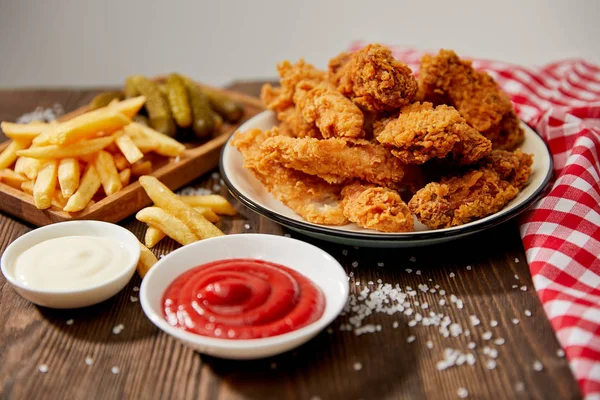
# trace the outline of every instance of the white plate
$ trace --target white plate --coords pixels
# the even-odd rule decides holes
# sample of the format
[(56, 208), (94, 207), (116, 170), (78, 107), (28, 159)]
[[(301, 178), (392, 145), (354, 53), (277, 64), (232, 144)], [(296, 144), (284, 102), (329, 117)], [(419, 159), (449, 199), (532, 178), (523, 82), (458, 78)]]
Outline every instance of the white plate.
[[(237, 234), (217, 237), (196, 242), (176, 250), (157, 262), (143, 279), (140, 291), (140, 300), (144, 313), (158, 328), (178, 339), (188, 346), (202, 353), (218, 357), (232, 359), (251, 359), (267, 357), (287, 351), (304, 343), (316, 335), (334, 320), (342, 310), (347, 300), (349, 291), (347, 275), (341, 265), (330, 255), (317, 247), (301, 241), (281, 236), (261, 234)], [(170, 325), (164, 318), (162, 299), (167, 287), (181, 274), (197, 266), (214, 261), (233, 258), (259, 259), (274, 262), (295, 270), (307, 277), (323, 291), (326, 301), (324, 313), (318, 320), (302, 328), (283, 334), (266, 338), (243, 340), (231, 340), (201, 336)]]
[[(448, 241), (489, 228), (516, 216), (533, 203), (542, 193), (550, 181), (552, 174), (552, 158), (543, 140), (526, 124), (522, 123), (526, 138), (521, 146), (523, 152), (533, 154), (532, 174), (528, 183), (504, 209), (494, 214), (476, 221), (455, 227), (433, 230), (415, 220), (415, 232), (397, 233), (384, 233), (362, 228), (353, 223), (342, 226), (326, 226), (307, 222), (292, 210), (270, 194), (251, 172), (243, 168), (243, 158), (240, 152), (230, 144), (231, 138), (223, 148), (220, 161), (221, 174), (231, 193), (241, 202), (254, 211), (289, 228), (320, 239), (345, 244), (373, 247), (408, 247), (426, 245)], [(257, 128), (265, 131), (278, 124), (274, 111), (265, 111), (249, 120), (238, 129), (242, 131)]]

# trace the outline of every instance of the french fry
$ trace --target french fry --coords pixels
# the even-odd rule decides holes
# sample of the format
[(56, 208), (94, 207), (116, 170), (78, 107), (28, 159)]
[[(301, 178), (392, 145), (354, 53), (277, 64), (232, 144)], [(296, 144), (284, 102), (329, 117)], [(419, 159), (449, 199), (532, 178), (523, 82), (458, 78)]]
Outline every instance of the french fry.
[(204, 207), (208, 208), (212, 210), (217, 214), (234, 216), (237, 212), (228, 200), (224, 197), (220, 195), (200, 195), (196, 196), (179, 196), (180, 199), (187, 204), (193, 207)]
[(127, 186), (129, 184), (131, 176), (131, 169), (129, 168), (127, 168), (119, 172), (119, 176), (121, 183), (123, 187)]
[(15, 162), (14, 169), (14, 170), (16, 173), (24, 175), (24, 169), (28, 161), (28, 158), (24, 157), (18, 157)]
[(135, 145), (130, 136), (124, 135), (120, 135), (116, 138), (115, 142), (117, 146), (120, 150), (129, 163), (132, 164), (138, 161), (143, 158), (143, 152)]
[(153, 265), (158, 262), (158, 260), (152, 251), (150, 251), (147, 247), (140, 243), (140, 256), (137, 267), (138, 273), (142, 279)]
[(1, 122), (0, 127), (6, 136), (14, 140), (21, 140), (30, 142), (43, 132), (44, 130), (48, 129), (49, 124), (40, 122), (34, 123), (24, 124), (20, 124), (8, 122)]
[(95, 193), (97, 192), (101, 185), (100, 177), (94, 166), (90, 164), (81, 179), (79, 187), (73, 195), (69, 197), (67, 203), (63, 209), (68, 212), (76, 212), (85, 208), (91, 200)]
[(42, 210), (48, 208), (52, 205), (52, 201), (54, 194), (57, 181), (57, 168), (58, 162), (55, 160), (47, 160), (42, 166), (35, 181), (33, 192), (34, 203), (37, 208)]
[(58, 158), (79, 157), (95, 153), (103, 149), (115, 140), (115, 136), (103, 137), (81, 141), (65, 146), (51, 145), (40, 147), (32, 147), (28, 149), (16, 151), (18, 156), (22, 156), (36, 158), (50, 158), (54, 159)]
[(147, 126), (140, 124), (136, 122), (133, 122), (134, 127), (138, 127), (143, 132), (145, 136), (154, 139), (158, 143), (158, 147), (154, 151), (158, 154), (171, 157), (181, 156), (185, 150), (185, 146), (181, 143)]
[(189, 226), (172, 214), (164, 209), (159, 207), (148, 207), (141, 210), (136, 214), (136, 218), (140, 221), (148, 224), (158, 229), (174, 240), (183, 245), (189, 244), (199, 240), (200, 238), (191, 230)]
[(149, 152), (154, 151), (158, 148), (158, 142), (157, 142), (151, 138), (143, 136), (137, 136), (131, 138), (133, 144), (144, 154)]
[(110, 195), (119, 191), (122, 187), (120, 177), (111, 154), (105, 151), (99, 151), (97, 154), (93, 162), (95, 168), (99, 176), (106, 195)]
[(115, 110), (121, 113), (130, 119), (132, 119), (140, 110), (145, 103), (146, 99), (144, 96), (140, 96), (131, 98), (120, 101), (113, 104), (111, 103), (107, 108)]
[(130, 163), (127, 160), (124, 155), (121, 152), (117, 152), (113, 154), (113, 158), (116, 166), (119, 171), (122, 171), (131, 167)]
[(157, 228), (153, 227), (154, 226), (149, 226), (146, 231), (145, 236), (144, 242), (146, 247), (148, 248), (152, 248), (166, 236), (166, 234)]
[(21, 141), (17, 141), (13, 140), (4, 150), (0, 155), (0, 169), (9, 168), (16, 161), (17, 157), (17, 152), (28, 147), (30, 142)]
[(94, 137), (101, 131), (105, 134), (109, 134), (119, 130), (126, 125), (130, 123), (130, 119), (117, 110), (105, 108), (95, 110), (85, 113), (65, 122), (57, 124), (54, 129), (50, 129), (35, 138), (33, 142), (41, 146), (50, 145), (57, 145), (66, 146), (82, 140)]
[(138, 180), (148, 195), (153, 201), (155, 205), (169, 211), (174, 216), (182, 221), (201, 239), (224, 235), (223, 232), (211, 223), (201, 214), (185, 203), (180, 200), (178, 196), (171, 191), (155, 177), (149, 176), (141, 176)]
[(26, 181), (26, 178), (10, 169), (4, 169), (0, 171), (0, 181), (12, 187), (17, 189), (21, 189), (22, 183)]
[(26, 193), (32, 195), (33, 195), (33, 193), (34, 181), (30, 180), (25, 180), (27, 181), (22, 182), (21, 186), (21, 190)]
[(25, 165), (23, 167), (23, 171), (26, 177), (31, 180), (35, 180), (41, 168), (43, 161), (43, 159), (39, 159), (26, 157), (22, 157), (26, 159)]
[[(67, 202), (67, 199), (63, 197), (59, 191), (55, 191), (54, 195), (52, 199), (52, 205), (58, 208), (63, 209)], [(25, 180), (21, 185), (21, 190), (26, 193), (33, 196), (34, 181), (30, 180)]]
[(144, 161), (140, 161), (132, 165), (131, 170), (131, 174), (134, 176), (140, 176), (150, 174), (152, 171), (152, 163), (148, 160)]
[[(111, 153), (115, 153), (119, 152), (119, 149), (115, 143), (114, 141), (113, 143), (110, 143), (106, 148), (105, 146), (104, 150), (107, 151)], [(117, 137), (118, 136), (115, 136), (115, 141)]]
[(59, 161), (58, 170), (58, 179), (61, 193), (64, 198), (69, 198), (77, 189), (79, 185), (80, 179), (80, 168), (79, 161), (75, 158), (64, 158)]
[(220, 218), (214, 211), (209, 208), (203, 207), (193, 207), (196, 211), (203, 215), (206, 219), (212, 223), (214, 223), (219, 222)]

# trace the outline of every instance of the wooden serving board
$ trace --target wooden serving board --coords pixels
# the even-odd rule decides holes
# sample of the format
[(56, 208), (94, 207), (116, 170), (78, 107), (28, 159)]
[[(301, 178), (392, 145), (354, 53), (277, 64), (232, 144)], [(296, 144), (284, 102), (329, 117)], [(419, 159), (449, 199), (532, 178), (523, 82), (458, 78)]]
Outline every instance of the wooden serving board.
[[(77, 213), (69, 213), (53, 206), (45, 210), (40, 210), (35, 207), (32, 196), (26, 193), (0, 182), (0, 210), (37, 226), (42, 226), (57, 222), (76, 220), (98, 220), (115, 223), (138, 211), (152, 203), (139, 183), (135, 181), (116, 193), (106, 197)], [(225, 93), (242, 104), (244, 108), (244, 117), (234, 125), (225, 123), (221, 128), (219, 135), (206, 142), (199, 144), (186, 144), (187, 148), (183, 155), (177, 159), (162, 157), (162, 162), (152, 163), (159, 166), (150, 174), (156, 177), (172, 190), (178, 189), (217, 166), (219, 161), (220, 151), (231, 134), (244, 122), (264, 110), (259, 99), (239, 93), (222, 89), (210, 88)], [(88, 111), (88, 106), (83, 106), (63, 116), (59, 120), (64, 121)], [(0, 144), (0, 152), (8, 146), (8, 141)], [(161, 81), (163, 77), (157, 77), (156, 81)], [(205, 87), (210, 86), (198, 84)]]

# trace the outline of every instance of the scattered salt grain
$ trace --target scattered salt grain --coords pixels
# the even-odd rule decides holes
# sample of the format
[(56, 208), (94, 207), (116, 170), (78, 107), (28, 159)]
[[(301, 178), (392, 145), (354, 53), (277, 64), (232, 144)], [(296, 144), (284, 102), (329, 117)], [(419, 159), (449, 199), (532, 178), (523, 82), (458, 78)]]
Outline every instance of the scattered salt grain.
[[(443, 289), (439, 291), (439, 293), (442, 297), (443, 296), (446, 294), (445, 289), (444, 291)], [(436, 287), (437, 288), (439, 289), (439, 287), (437, 284)]]
[(526, 309), (524, 312), (524, 314), (528, 317), (530, 317), (532, 314), (530, 310)]
[(411, 262), (416, 262), (416, 257), (412, 256), (409, 258), (410, 263)]
[(248, 230), (251, 228), (249, 224), (245, 224), (244, 227), (247, 231)]
[(470, 265), (468, 265), (467, 264), (466, 269), (470, 271), (471, 269), (472, 271), (472, 266)]
[(470, 317), (470, 321), (472, 326), (476, 326), (480, 324), (480, 320), (474, 315), (471, 315)]
[(204, 188), (196, 188), (189, 186), (191, 187), (188, 187), (184, 188), (177, 192), (177, 194), (184, 196), (199, 195), (208, 195), (212, 193), (210, 189)]
[(111, 372), (114, 374), (118, 374), (120, 371), (119, 367), (115, 366), (114, 365), (111, 369)]
[(412, 335), (407, 337), (407, 342), (410, 343), (414, 342), (416, 340), (416, 336)]
[(514, 289), (518, 288), (518, 285), (514, 284), (516, 285), (512, 285), (513, 290)]
[(514, 278), (517, 280), (519, 280), (519, 276), (516, 274), (515, 273)]
[(213, 193), (214, 192), (220, 192), (221, 190), (221, 185), (216, 184), (212, 186)]
[(562, 357), (561, 358), (565, 356), (565, 354), (564, 350), (560, 349), (558, 349), (556, 353), (558, 357)]
[(519, 321), (517, 318), (513, 318), (515, 319), (512, 319), (512, 323), (516, 325), (520, 322)]
[(454, 278), (455, 276), (455, 275), (452, 271), (449, 275), (450, 278)]
[(343, 255), (346, 256), (348, 255), (348, 251), (347, 249), (343, 249), (342, 252)]
[(446, 300), (444, 299), (440, 299), (439, 304), (440, 306), (444, 306), (446, 302)]
[(524, 391), (525, 387), (524, 383), (522, 382), (517, 382), (515, 385), (515, 389), (517, 392), (521, 392)]
[(490, 340), (492, 336), (492, 332), (488, 331), (487, 331), (482, 334), (482, 338), (485, 340)]
[(467, 347), (472, 350), (473, 349), (477, 346), (476, 345), (474, 342), (469, 342), (468, 346)]
[(358, 263), (359, 262), (356, 261), (352, 262), (351, 266), (354, 268), (357, 268), (358, 267)]
[(515, 263), (519, 263), (519, 259), (517, 258), (515, 258), (514, 261)]
[(533, 369), (538, 372), (542, 371), (543, 369), (543, 364), (539, 361), (535, 361), (533, 364)]
[(415, 273), (417, 274), (415, 275), (421, 275), (421, 271), (419, 270), (418, 269)]
[(69, 325), (73, 325), (74, 321), (73, 319), (70, 319), (66, 321), (66, 324)]
[(130, 296), (130, 301), (133, 302), (133, 303), (138, 301), (139, 299), (138, 297), (134, 296)]
[(214, 180), (216, 180), (220, 179), (220, 176), (218, 172), (214, 172), (211, 174), (211, 178)]
[(489, 353), (489, 356), (494, 359), (498, 357), (498, 351), (495, 349), (491, 349)]
[(506, 341), (502, 338), (498, 338), (494, 340), (494, 344), (495, 344), (499, 346), (503, 345), (505, 342)]
[(161, 259), (165, 257), (164, 253), (163, 255), (162, 253), (159, 257), (159, 259)]
[(384, 263), (382, 262), (378, 262), (377, 265), (379, 267), (384, 267)]
[(463, 301), (460, 299), (458, 299), (456, 303), (458, 309), (463, 309)]
[(360, 286), (360, 282), (359, 281), (355, 283), (356, 286)]
[(392, 325), (394, 329), (398, 328), (399, 325), (398, 321), (394, 321)]
[(124, 329), (124, 325), (122, 324), (118, 324), (118, 325), (114, 327), (112, 331), (114, 335), (115, 334), (120, 334), (123, 329)]
[(527, 291), (527, 286), (523, 285), (525, 286), (522, 286), (520, 287), (521, 291)]
[(491, 359), (486, 362), (486, 367), (490, 370), (492, 370), (496, 368), (496, 361), (492, 359)]
[(413, 327), (417, 325), (417, 321), (413, 319), (414, 320), (410, 320), (407, 324), (409, 327)]
[(133, 289), (134, 292), (137, 292), (141, 289), (137, 286), (134, 286)]
[(426, 343), (427, 348), (431, 349), (433, 348), (433, 344), (432, 341), (428, 340)]
[(412, 269), (405, 269), (405, 272), (410, 273), (408, 274), (412, 273)]
[(362, 368), (362, 364), (359, 362), (355, 362), (357, 363), (354, 363), (353, 367), (355, 371), (360, 371)]
[(94, 364), (94, 359), (92, 357), (88, 356), (85, 359), (85, 364), (89, 366)]
[(16, 122), (20, 124), (25, 124), (29, 123), (33, 121), (45, 121), (49, 122), (54, 120), (64, 114), (64, 110), (61, 104), (55, 103), (52, 107), (48, 108), (37, 107), (34, 111), (24, 114), (19, 117)]
[(490, 326), (492, 327), (496, 327), (498, 324), (499, 323), (495, 320), (491, 320), (490, 322)]
[(43, 364), (39, 366), (39, 370), (41, 373), (45, 373), (48, 372), (49, 369), (47, 365), (45, 364)]
[(457, 389), (457, 394), (459, 398), (463, 398), (463, 399), (468, 397), (468, 392), (466, 388), (462, 387), (461, 387)]

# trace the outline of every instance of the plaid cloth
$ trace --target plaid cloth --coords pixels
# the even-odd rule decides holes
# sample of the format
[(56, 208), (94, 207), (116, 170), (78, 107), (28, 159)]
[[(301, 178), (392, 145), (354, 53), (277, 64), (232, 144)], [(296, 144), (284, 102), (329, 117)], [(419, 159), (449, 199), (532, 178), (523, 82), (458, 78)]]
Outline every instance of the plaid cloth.
[[(538, 68), (527, 68), (510, 64), (485, 60), (473, 60), (473, 67), (490, 72), (502, 89), (510, 95), (520, 118), (535, 129), (545, 140), (553, 156), (555, 181), (549, 194), (531, 208), (524, 218), (520, 230), (535, 288), (559, 341), (565, 350), (572, 370), (586, 399), (600, 399), (600, 137), (600, 67), (588, 63), (583, 60), (564, 60)], [(407, 49), (392, 47), (395, 57), (405, 62), (416, 72), (423, 52)], [(357, 42), (352, 45), (352, 51), (363, 47), (367, 43)]]

